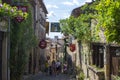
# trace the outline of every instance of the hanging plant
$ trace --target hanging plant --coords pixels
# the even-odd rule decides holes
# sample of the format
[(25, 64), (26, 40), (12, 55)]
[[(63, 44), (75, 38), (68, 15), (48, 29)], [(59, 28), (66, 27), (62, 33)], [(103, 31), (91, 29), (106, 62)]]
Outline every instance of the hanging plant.
[(5, 4), (0, 3), (0, 16), (8, 16), (12, 18), (19, 16), (24, 17), (26, 19), (28, 15), (28, 13), (27, 12), (23, 12), (23, 11), (17, 9), (17, 7), (13, 7), (8, 4), (4, 3)]

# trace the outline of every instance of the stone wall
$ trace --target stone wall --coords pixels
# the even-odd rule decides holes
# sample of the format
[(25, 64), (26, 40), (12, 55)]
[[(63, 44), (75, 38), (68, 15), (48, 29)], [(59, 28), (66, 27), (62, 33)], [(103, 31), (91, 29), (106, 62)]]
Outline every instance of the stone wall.
[[(32, 19), (33, 17), (32, 24), (33, 22), (32, 26), (34, 30), (34, 33), (37, 38), (38, 43), (39, 45), (39, 43), (41, 40), (46, 38), (46, 32), (45, 34), (46, 30), (45, 28), (46, 14), (47, 14), (43, 0), (30, 0), (32, 1), (31, 4), (31, 8), (30, 8), (32, 12)], [(26, 68), (25, 73), (29, 74), (33, 73), (37, 73), (41, 70), (43, 69), (45, 60), (46, 59), (45, 56), (45, 49), (43, 49), (39, 48), (38, 44), (37, 46), (32, 49), (28, 52), (28, 61), (26, 65)]]
[(104, 70), (98, 70), (95, 68), (91, 66), (88, 66), (88, 70), (89, 78), (91, 80), (104, 80)]

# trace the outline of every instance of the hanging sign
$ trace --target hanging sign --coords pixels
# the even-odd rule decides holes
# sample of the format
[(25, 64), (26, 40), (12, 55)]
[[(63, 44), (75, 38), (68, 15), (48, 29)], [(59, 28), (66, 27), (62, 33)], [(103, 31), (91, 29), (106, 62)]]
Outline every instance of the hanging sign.
[(39, 43), (39, 47), (42, 49), (46, 48), (47, 44), (48, 43), (44, 40), (41, 40)]
[(70, 44), (69, 48), (70, 46), (70, 51), (73, 52), (76, 50), (75, 44)]
[[(27, 12), (28, 11), (28, 7), (26, 6), (15, 6), (19, 9), (17, 10), (22, 10), (22, 12)], [(15, 18), (17, 22), (22, 22), (24, 19), (24, 17), (18, 16), (16, 17)]]

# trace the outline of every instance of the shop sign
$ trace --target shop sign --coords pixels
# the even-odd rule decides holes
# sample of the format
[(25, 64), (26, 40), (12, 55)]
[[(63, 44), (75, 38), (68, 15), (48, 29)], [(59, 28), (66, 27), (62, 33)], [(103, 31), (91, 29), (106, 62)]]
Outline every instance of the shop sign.
[[(17, 10), (22, 10), (22, 12), (28, 12), (28, 7), (26, 6), (15, 6), (19, 9)], [(18, 16), (16, 17), (15, 18), (17, 22), (22, 22), (24, 19), (24, 17)]]
[(46, 48), (47, 44), (48, 43), (44, 40), (41, 40), (39, 43), (39, 47), (42, 49)]
[(76, 50), (75, 44), (70, 44), (69, 48), (70, 46), (70, 51), (73, 52)]

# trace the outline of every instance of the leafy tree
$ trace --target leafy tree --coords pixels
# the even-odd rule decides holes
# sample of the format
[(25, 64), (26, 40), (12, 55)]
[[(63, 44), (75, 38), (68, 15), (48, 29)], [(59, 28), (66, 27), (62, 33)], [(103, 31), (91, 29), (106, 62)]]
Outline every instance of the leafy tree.
[(70, 33), (69, 30), (68, 24), (67, 23), (68, 19), (69, 18), (65, 19), (60, 20), (61, 25), (60, 23), (61, 29), (63, 34), (68, 35)]

